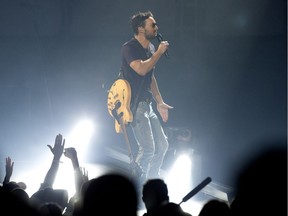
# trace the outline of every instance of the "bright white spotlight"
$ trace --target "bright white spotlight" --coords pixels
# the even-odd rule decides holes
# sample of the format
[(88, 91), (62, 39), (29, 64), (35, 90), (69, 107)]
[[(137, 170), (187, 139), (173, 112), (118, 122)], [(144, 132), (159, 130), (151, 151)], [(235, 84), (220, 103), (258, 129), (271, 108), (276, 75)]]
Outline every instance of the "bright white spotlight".
[(83, 148), (84, 146), (86, 147), (90, 140), (93, 134), (94, 130), (94, 125), (92, 121), (88, 119), (83, 119), (85, 120), (80, 121), (74, 128), (71, 133), (67, 136), (66, 141), (67, 147), (74, 147), (76, 150), (78, 154), (81, 149), (86, 149), (88, 148)]
[(169, 171), (165, 181), (166, 181), (167, 185), (169, 189), (169, 196), (171, 201), (177, 203), (181, 201), (184, 195), (186, 195), (189, 190), (191, 190), (192, 181), (191, 183), (192, 175), (192, 165), (191, 158), (190, 154), (181, 154), (176, 159), (173, 165)]

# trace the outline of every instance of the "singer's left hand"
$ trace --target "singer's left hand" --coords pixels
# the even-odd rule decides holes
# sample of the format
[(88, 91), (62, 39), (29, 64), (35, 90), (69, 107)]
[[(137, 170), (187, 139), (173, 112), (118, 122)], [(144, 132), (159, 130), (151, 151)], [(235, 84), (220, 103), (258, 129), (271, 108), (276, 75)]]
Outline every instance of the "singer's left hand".
[(167, 41), (161, 41), (161, 43), (159, 45), (158, 50), (163, 54), (167, 51), (169, 46), (169, 42)]
[(168, 120), (168, 109), (172, 109), (173, 107), (163, 102), (164, 103), (158, 103), (157, 105), (157, 109), (160, 114), (161, 118), (162, 118), (163, 122), (167, 122)]

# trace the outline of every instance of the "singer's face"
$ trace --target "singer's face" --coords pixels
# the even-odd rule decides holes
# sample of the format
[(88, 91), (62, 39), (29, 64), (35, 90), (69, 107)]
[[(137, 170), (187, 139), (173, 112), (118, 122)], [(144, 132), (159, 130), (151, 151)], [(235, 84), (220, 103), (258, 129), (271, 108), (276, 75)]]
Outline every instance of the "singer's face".
[(145, 24), (144, 31), (145, 29), (144, 35), (145, 33), (145, 37), (147, 40), (151, 40), (155, 38), (157, 34), (158, 27), (154, 18), (152, 17), (148, 17), (150, 18), (146, 19)]

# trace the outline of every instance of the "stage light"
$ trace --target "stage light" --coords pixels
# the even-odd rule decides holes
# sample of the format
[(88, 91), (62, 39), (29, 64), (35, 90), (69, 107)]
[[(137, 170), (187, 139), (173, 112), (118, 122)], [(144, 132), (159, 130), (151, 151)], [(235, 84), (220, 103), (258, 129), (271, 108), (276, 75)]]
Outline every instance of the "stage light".
[(82, 152), (86, 149), (88, 149), (87, 146), (94, 132), (94, 128), (95, 126), (91, 120), (87, 119), (83, 119), (78, 123), (67, 137), (65, 140), (66, 140), (65, 145), (67, 147), (73, 147), (76, 149), (78, 156), (83, 156), (85, 152)]
[(192, 167), (191, 156), (187, 150), (187, 153), (184, 153), (180, 155), (176, 158), (174, 163), (170, 169), (169, 168), (168, 173), (165, 181), (166, 181), (169, 191), (169, 196), (171, 200), (177, 203), (180, 199), (181, 201), (183, 197), (190, 189), (191, 191), (192, 179)]

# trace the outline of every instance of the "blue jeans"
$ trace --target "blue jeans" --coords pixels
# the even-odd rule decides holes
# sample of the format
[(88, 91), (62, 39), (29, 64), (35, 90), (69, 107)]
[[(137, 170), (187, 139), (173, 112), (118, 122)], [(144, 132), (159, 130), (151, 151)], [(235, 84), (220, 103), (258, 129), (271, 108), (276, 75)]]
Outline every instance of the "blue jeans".
[(143, 172), (144, 178), (160, 178), (160, 169), (163, 163), (164, 158), (169, 146), (168, 141), (158, 117), (154, 111), (153, 112), (152, 103), (140, 102), (136, 111), (133, 122), (131, 126), (134, 136), (138, 145), (138, 152), (135, 158), (136, 163), (142, 168)]

